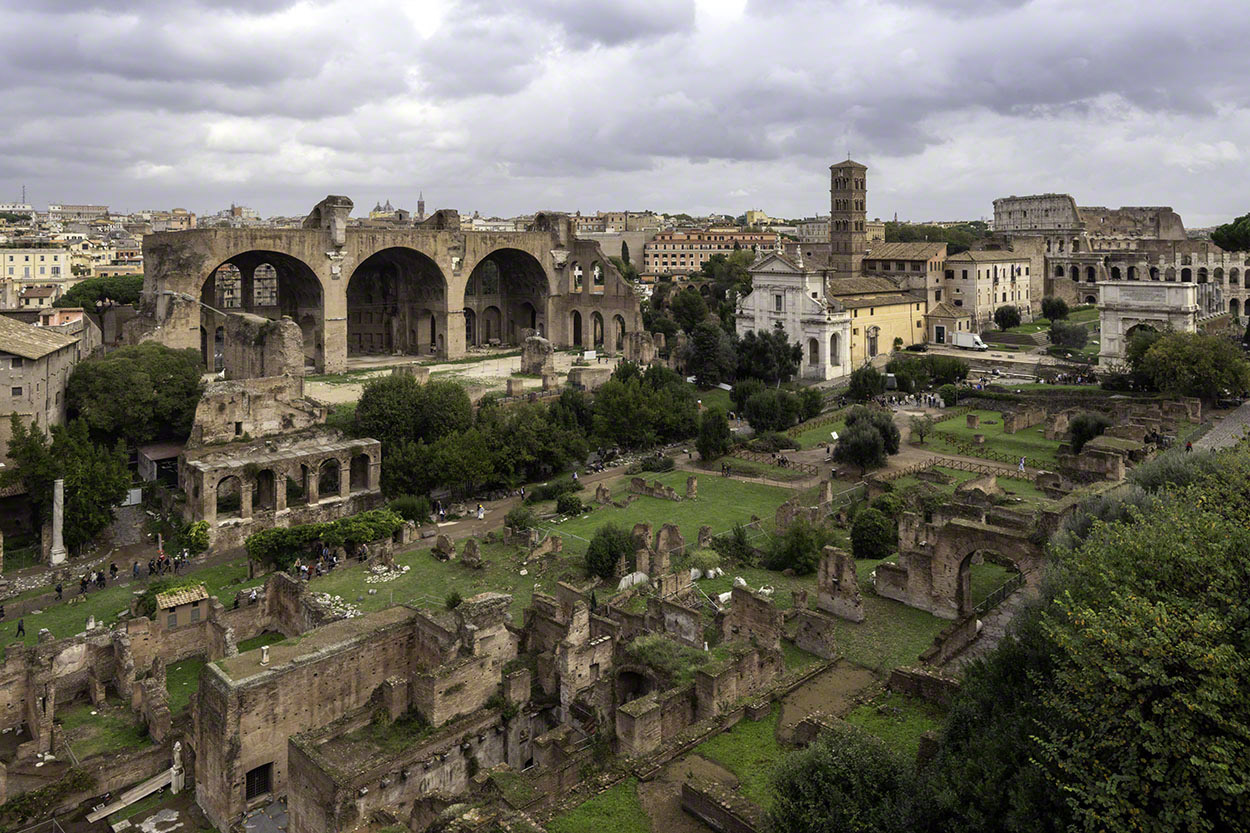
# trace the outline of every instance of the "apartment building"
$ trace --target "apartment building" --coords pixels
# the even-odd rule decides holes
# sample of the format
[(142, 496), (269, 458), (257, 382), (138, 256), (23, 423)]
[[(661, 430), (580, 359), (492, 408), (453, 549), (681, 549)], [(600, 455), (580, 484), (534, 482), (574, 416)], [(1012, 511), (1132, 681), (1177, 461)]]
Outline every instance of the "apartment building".
[(741, 231), (735, 228), (712, 228), (705, 230), (689, 230), (660, 232), (645, 245), (643, 256), (643, 275), (684, 275), (699, 271), (714, 254), (730, 254), (735, 251), (744, 249), (762, 253), (779, 251), (781, 238), (774, 232)]
[(975, 329), (980, 330), (993, 326), (993, 313), (999, 306), (1012, 305), (1019, 307), (1025, 321), (1032, 320), (1032, 303), (1030, 267), (1031, 259), (1027, 254), (1003, 250), (969, 251), (947, 257), (940, 293), (935, 303), (947, 303), (970, 316)]

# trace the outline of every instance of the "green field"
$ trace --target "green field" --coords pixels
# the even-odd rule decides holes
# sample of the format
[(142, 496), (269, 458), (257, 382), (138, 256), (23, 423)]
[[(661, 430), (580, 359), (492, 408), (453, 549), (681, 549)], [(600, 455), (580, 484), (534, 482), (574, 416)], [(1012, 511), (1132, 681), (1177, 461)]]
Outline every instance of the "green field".
[[(590, 539), (598, 528), (607, 523), (614, 523), (630, 531), (636, 523), (651, 523), (654, 533), (665, 523), (677, 524), (688, 545), (696, 542), (699, 527), (709, 525), (714, 534), (730, 530), (735, 523), (746, 523), (754, 515), (771, 522), (779, 505), (792, 496), (793, 491), (777, 486), (739, 481), (712, 474), (701, 474), (698, 478), (698, 498), (691, 500), (684, 498), (688, 472), (676, 471), (660, 474), (641, 473), (648, 483), (658, 480), (663, 484), (672, 486), (683, 499), (676, 501), (641, 496), (621, 510), (610, 505), (560, 523), (541, 525), (564, 538), (564, 553), (584, 553)], [(622, 501), (628, 497), (628, 476), (607, 482), (614, 501)], [(593, 490), (585, 488), (581, 494), (583, 502), (593, 502)]]
[(939, 729), (945, 717), (945, 711), (939, 707), (923, 700), (892, 692), (885, 692), (873, 700), (857, 707), (844, 718), (847, 722), (858, 726), (882, 739), (890, 747), (910, 761), (915, 759), (919, 748), (920, 738), (926, 731)]
[(166, 685), (168, 693), (168, 703), (171, 713), (175, 718), (189, 706), (191, 696), (198, 688), (198, 680), (200, 671), (206, 663), (202, 657), (192, 657), (168, 665), (166, 672)]
[[(1086, 323), (1099, 321), (1099, 314), (1097, 308), (1092, 306), (1071, 311), (1065, 321), (1072, 323)], [(1024, 323), (1016, 327), (1010, 328), (1006, 332), (1017, 333), (1034, 333), (1049, 329), (1052, 322), (1048, 319), (1039, 317), (1030, 322)]]
[(980, 416), (980, 425), (975, 429), (967, 427), (966, 417), (962, 415), (940, 422), (931, 438), (926, 438), (926, 445), (948, 453), (968, 455), (975, 451), (961, 449), (938, 436), (937, 431), (951, 434), (972, 446), (976, 434), (984, 434), (985, 442), (983, 448), (999, 452), (1014, 461), (1023, 456), (1029, 457), (1029, 465), (1054, 466), (1057, 460), (1056, 453), (1059, 443), (1044, 437), (1044, 424), (1039, 424), (1012, 434), (1004, 433), (1002, 414), (996, 411), (976, 410), (971, 412)]
[(694, 393), (697, 400), (701, 401), (705, 408), (718, 410), (726, 414), (735, 409), (729, 392), (716, 387), (706, 389), (694, 388)]
[[(979, 476), (977, 473), (936, 465), (935, 469), (954, 478), (953, 482), (944, 485), (920, 480), (912, 474), (890, 481), (896, 490), (922, 484), (927, 488), (931, 488), (945, 495), (953, 497), (956, 487), (961, 484)], [(1000, 477), (997, 481), (999, 488), (1007, 495), (1020, 498), (1030, 507), (1036, 507), (1051, 500), (1028, 480)]]
[(841, 434), (845, 429), (845, 423), (840, 420), (805, 430), (793, 436), (803, 450), (819, 446), (827, 442), (832, 443), (831, 432), (837, 432)]
[(545, 827), (550, 833), (651, 833), (651, 827), (637, 794), (637, 779), (629, 778), (574, 808), (554, 817)]
[(771, 800), (770, 783), (772, 771), (787, 752), (777, 741), (776, 732), (781, 707), (775, 705), (770, 715), (761, 721), (742, 720), (729, 730), (713, 737), (694, 748), (693, 753), (723, 765), (739, 779), (741, 794), (762, 807), (767, 807)]
[(813, 476), (796, 469), (772, 465), (766, 462), (760, 462), (732, 456), (725, 456), (709, 463), (698, 463), (699, 467), (703, 470), (699, 477), (701, 486), (704, 476), (721, 477), (721, 464), (728, 464), (733, 475), (744, 477), (753, 477), (769, 479), (779, 482), (795, 482), (808, 479)]
[(118, 752), (127, 749), (149, 745), (151, 741), (146, 730), (126, 703), (117, 699), (109, 699), (98, 707), (86, 702), (60, 708), (55, 713), (55, 720), (62, 725), (71, 748), (80, 761), (97, 754)]
[[(67, 602), (78, 596), (77, 583), (65, 582), (64, 593), (66, 601), (52, 604), (37, 613), (27, 613), (23, 617), (26, 633), (23, 642), (28, 645), (36, 644), (40, 628), (47, 628), (56, 639), (71, 636), (83, 631), (89, 617), (94, 616), (97, 621), (108, 625), (116, 622), (120, 613), (128, 609), (134, 592), (144, 590), (146, 583), (113, 585), (105, 588), (89, 590), (83, 601), (72, 605)], [(188, 576), (204, 583), (209, 594), (218, 596), (225, 605), (237, 590), (263, 584), (264, 577), (248, 580), (246, 558), (224, 564), (198, 569)], [(17, 623), (10, 618), (0, 633), (5, 643), (13, 641)], [(118, 565), (125, 570), (129, 565)]]

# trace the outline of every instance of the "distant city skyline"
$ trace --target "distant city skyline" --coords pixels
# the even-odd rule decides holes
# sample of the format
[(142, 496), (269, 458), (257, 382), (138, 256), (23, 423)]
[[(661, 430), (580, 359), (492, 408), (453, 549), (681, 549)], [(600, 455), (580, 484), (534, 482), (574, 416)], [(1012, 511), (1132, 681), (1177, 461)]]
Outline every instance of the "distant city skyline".
[(240, 202), (267, 216), (302, 214), (328, 193), (349, 195), (362, 215), (379, 199), (410, 209), (424, 190), (428, 212), (445, 206), (505, 217), (546, 208), (740, 214), (751, 207), (784, 217), (814, 216), (827, 206), (827, 166), (850, 155), (871, 168), (868, 216), (916, 220), (990, 217), (994, 197), (1061, 191), (1088, 205), (1171, 205), (1191, 228), (1212, 225), (1246, 212), (1244, 148), (1250, 147), (1250, 87), (1242, 71), (1250, 20), (1216, 0), (1074, 3), (1063, 0), (919, 0), (869, 3), (810, 0), (524, 0), (504, 6), (479, 1), (395, 3), (381, 0), (193, 0), (180, 4), (54, 0), (39, 4), (1, 0), (4, 132), (0, 134), (0, 202), (17, 201), (25, 183), (29, 202), (106, 203), (120, 211), (181, 206), (200, 214)]

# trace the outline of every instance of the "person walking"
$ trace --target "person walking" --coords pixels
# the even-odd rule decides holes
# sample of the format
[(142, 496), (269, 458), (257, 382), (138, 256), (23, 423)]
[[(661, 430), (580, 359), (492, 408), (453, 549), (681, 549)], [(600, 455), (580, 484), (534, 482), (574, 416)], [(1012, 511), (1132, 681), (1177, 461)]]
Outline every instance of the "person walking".
[(479, 503), (477, 507), (477, 518), (479, 521), (484, 519), (485, 511), (483, 505)]
[(56, 597), (58, 601), (63, 599), (63, 586), (59, 581), (55, 587)]
[(135, 560), (132, 567), (132, 578), (137, 581), (140, 577), (140, 569), (139, 562)]
[(24, 637), (26, 633), (24, 625), (24, 619), (19, 618), (16, 634), (17, 637)]
[(1187, 441), (1185, 449), (1185, 452), (1188, 453), (1192, 452), (1193, 446), (1191, 441)]
[(1018, 471), (1022, 473), (1026, 472), (1026, 459), (1023, 455), (1020, 459), (1018, 467)]

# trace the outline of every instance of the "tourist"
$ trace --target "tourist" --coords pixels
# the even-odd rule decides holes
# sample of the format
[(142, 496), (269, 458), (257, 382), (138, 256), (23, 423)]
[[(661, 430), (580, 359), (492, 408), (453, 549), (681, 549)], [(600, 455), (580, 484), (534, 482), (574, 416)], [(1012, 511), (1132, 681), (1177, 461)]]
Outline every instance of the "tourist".
[(1026, 459), (1023, 455), (1019, 460), (1018, 471), (1022, 473), (1026, 471)]
[(479, 503), (477, 507), (477, 518), (479, 521), (484, 520), (485, 511), (483, 505)]
[(257, 601), (257, 590), (253, 587), (250, 592), (249, 599), (249, 604), (255, 604)]
[(117, 566), (114, 561), (113, 563), (110, 563), (109, 574), (110, 572), (110, 579), (116, 580), (119, 571)]
[(1193, 446), (1191, 441), (1187, 441), (1185, 449), (1185, 452), (1188, 453), (1192, 452)]
[(139, 563), (137, 560), (133, 562), (132, 571), (132, 576), (134, 580), (138, 580), (140, 577), (140, 568)]
[(58, 601), (63, 599), (63, 585), (59, 581), (55, 587), (56, 597)]
[(26, 633), (24, 625), (24, 619), (19, 618), (16, 635), (18, 637), (24, 637)]
[(86, 575), (80, 576), (80, 596), (87, 593), (89, 585), (88, 579)]

